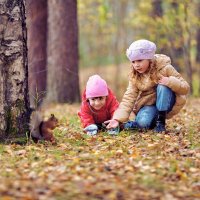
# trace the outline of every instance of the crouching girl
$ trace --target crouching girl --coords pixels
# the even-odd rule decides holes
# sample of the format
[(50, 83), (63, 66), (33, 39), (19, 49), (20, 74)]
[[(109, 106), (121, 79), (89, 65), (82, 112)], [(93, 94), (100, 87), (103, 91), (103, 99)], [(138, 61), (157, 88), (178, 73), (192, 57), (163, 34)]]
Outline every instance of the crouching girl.
[[(115, 112), (111, 120), (107, 121), (108, 125), (107, 126), (108, 129), (118, 127), (120, 122), (126, 122), (123, 127), (126, 129), (153, 129), (157, 132), (165, 132), (166, 130), (165, 126), (166, 118), (170, 118), (179, 112), (186, 102), (186, 96), (189, 91), (189, 85), (183, 78), (175, 69), (171, 64), (171, 60), (168, 56), (161, 54), (155, 54), (156, 49), (156, 45), (152, 42), (147, 40), (138, 40), (133, 42), (127, 50), (126, 54), (131, 63), (132, 67), (132, 71), (130, 75), (129, 83), (128, 87), (118, 108)], [(132, 111), (135, 113), (136, 117), (133, 121), (128, 121), (130, 114)]]

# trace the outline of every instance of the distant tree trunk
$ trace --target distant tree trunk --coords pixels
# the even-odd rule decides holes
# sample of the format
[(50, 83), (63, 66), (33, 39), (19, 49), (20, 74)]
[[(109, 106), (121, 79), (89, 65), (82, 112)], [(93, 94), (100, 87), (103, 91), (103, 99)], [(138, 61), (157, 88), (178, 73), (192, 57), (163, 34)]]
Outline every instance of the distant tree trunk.
[(48, 64), (47, 87), (47, 102), (53, 102), (62, 103), (66, 102), (71, 103), (80, 101), (79, 79), (78, 72), (78, 35), (77, 12), (77, 0), (58, 0), (60, 1), (52, 0), (48, 0), (48, 15), (49, 13), (48, 22), (48, 34)]
[(157, 17), (162, 17), (163, 16), (162, 1), (163, 0), (153, 0), (152, 5), (153, 5), (152, 16)]
[[(178, 40), (176, 40), (176, 44), (175, 46), (174, 38), (171, 38), (171, 56), (174, 68), (175, 67), (179, 72), (180, 70), (180, 68), (183, 63), (183, 61), (182, 63), (184, 51), (183, 46), (184, 41), (180, 36)], [(175, 12), (176, 13), (175, 16), (176, 24), (174, 28), (174, 32), (176, 36), (177, 35), (181, 36), (182, 34), (182, 29), (180, 20), (178, 19), (179, 13), (179, 3), (175, 2), (177, 1), (175, 0), (171, 3), (172, 8)], [(178, 45), (177, 43), (178, 41)]]
[(185, 16), (184, 18), (185, 28), (184, 32), (186, 33), (185, 36), (186, 34), (185, 38), (183, 35), (184, 41), (184, 47), (183, 51), (184, 55), (184, 62), (186, 70), (187, 78), (188, 81), (190, 86), (190, 93), (193, 94), (193, 86), (192, 82), (193, 82), (192, 70), (191, 57), (191, 52), (190, 54), (191, 48), (191, 34), (190, 30), (188, 26), (188, 3), (185, 3), (184, 6), (184, 16)]
[(27, 39), (26, 36), (25, 13), (24, 0), (0, 0), (0, 17), (1, 21), (0, 32), (0, 93), (0, 139), (2, 140), (9, 136), (17, 136), (24, 135), (28, 131), (29, 115), (29, 108), (28, 85), (27, 48), (26, 43)]
[(115, 37), (113, 37), (114, 39), (114, 46), (112, 50), (112, 51), (114, 55), (115, 73), (114, 82), (115, 88), (115, 93), (118, 98), (120, 98), (121, 90), (120, 92), (121, 84), (120, 86), (121, 80), (120, 82), (121, 74), (121, 65), (120, 67), (121, 59), (120, 57), (121, 51), (124, 47), (123, 45), (124, 45), (123, 39), (125, 39), (125, 26), (124, 21), (126, 13), (127, 6), (127, 2), (125, 1), (118, 1), (113, 3), (114, 5), (114, 9), (115, 9), (114, 13), (116, 13), (116, 17), (113, 18), (117, 21), (114, 22), (117, 24), (117, 28)]
[(42, 101), (46, 93), (46, 72), (47, 54), (46, 50), (47, 46), (47, 0), (27, 0), (26, 3), (27, 13), (28, 47), (28, 52), (29, 74), (29, 91), (30, 101), (31, 107), (35, 108), (42, 103)]
[[(162, 0), (153, 0), (152, 3), (152, 10), (150, 14), (151, 18), (155, 21), (163, 17), (163, 11), (162, 4)], [(159, 42), (159, 38), (165, 37), (165, 34), (163, 33), (161, 33), (158, 31), (155, 32), (156, 38), (155, 36), (156, 41), (154, 42), (159, 43), (158, 40)], [(159, 47), (160, 52), (163, 54), (164, 54), (168, 55), (169, 53), (168, 49), (167, 48), (163, 48)]]
[(199, 54), (200, 50), (200, 27), (197, 31), (197, 35), (196, 39), (197, 45), (197, 49), (196, 60), (200, 65), (200, 52)]
[[(198, 73), (199, 79), (198, 77), (199, 81), (199, 88), (198, 89), (199, 91), (198, 92), (200, 96), (200, 52), (199, 54), (200, 50), (200, 28), (198, 28), (197, 31), (196, 41), (197, 43), (197, 47), (196, 62), (197, 62), (199, 67), (198, 68)], [(200, 2), (198, 2), (198, 9), (197, 14), (199, 17), (200, 19)]]

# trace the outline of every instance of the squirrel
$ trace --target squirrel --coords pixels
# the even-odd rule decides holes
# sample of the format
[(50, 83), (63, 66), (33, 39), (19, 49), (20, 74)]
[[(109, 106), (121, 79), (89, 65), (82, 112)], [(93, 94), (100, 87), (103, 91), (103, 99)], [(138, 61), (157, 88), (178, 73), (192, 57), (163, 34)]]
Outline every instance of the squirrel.
[(45, 121), (43, 119), (42, 115), (40, 111), (33, 111), (31, 115), (29, 127), (30, 129), (30, 133), (33, 140), (36, 144), (38, 141), (38, 140), (42, 140), (49, 141), (53, 144), (57, 143), (56, 142), (56, 140), (53, 134), (53, 130), (58, 126), (58, 119), (53, 115), (55, 114), (51, 114), (50, 118)]

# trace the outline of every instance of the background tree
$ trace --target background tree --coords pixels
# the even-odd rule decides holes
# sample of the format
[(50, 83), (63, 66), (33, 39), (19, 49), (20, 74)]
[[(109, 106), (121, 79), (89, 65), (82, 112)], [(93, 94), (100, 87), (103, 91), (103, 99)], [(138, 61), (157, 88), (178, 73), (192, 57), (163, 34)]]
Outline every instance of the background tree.
[(125, 53), (126, 45), (126, 40), (125, 42), (126, 36), (126, 26), (125, 22), (127, 10), (127, 7), (128, 5), (126, 0), (121, 0), (123, 1), (119, 1), (115, 2), (114, 6), (110, 6), (113, 10), (112, 12), (114, 13), (113, 18), (113, 22), (114, 24), (118, 24), (118, 27), (115, 27), (115, 31), (112, 36), (113, 40), (112, 45), (112, 54), (115, 67), (114, 86), (115, 84), (114, 90), (116, 91), (115, 93), (117, 97), (120, 97), (120, 92), (121, 84), (120, 80), (121, 74), (120, 76), (122, 69), (121, 71), (122, 56), (119, 56), (123, 50)]
[[(197, 29), (196, 42), (197, 44), (196, 53), (197, 51), (196, 56), (196, 60), (198, 68), (197, 73), (198, 71), (198, 77), (199, 83), (198, 94), (200, 94), (200, 52), (199, 54), (200, 50), (200, 26), (198, 26)], [(198, 19), (200, 18), (200, 2), (198, 2), (197, 5), (197, 13)], [(199, 22), (198, 20), (198, 24), (199, 24)]]
[(162, 1), (163, 0), (153, 0), (152, 3), (152, 16), (155, 17), (162, 17), (163, 16)]
[(25, 9), (23, 0), (0, 0), (0, 17), (1, 21), (0, 30), (0, 43), (1, 41), (0, 50), (0, 138), (4, 140), (6, 136), (11, 135), (16, 135), (24, 134), (28, 131), (29, 113), (28, 83), (28, 79), (27, 78), (28, 74), (27, 59), (26, 32), (25, 17)]
[[(155, 28), (154, 32), (151, 34), (153, 35), (155, 39), (155, 43), (157, 44), (157, 49), (158, 47), (159, 51), (163, 53), (163, 54), (170, 55), (170, 50), (164, 47), (164, 45), (160, 44), (159, 40), (166, 37), (165, 33), (162, 29), (162, 27), (160, 30), (161, 24), (163, 21), (164, 14), (163, 5), (163, 1), (161, 0), (153, 0), (152, 3), (152, 7), (149, 14), (151, 19), (152, 19), (153, 25)], [(165, 41), (162, 42), (165, 43)]]
[(29, 51), (28, 51), (29, 73), (29, 91), (30, 101), (31, 107), (35, 107), (39, 106), (36, 104), (41, 104), (44, 97), (46, 93), (46, 78), (47, 70), (46, 72), (47, 54), (47, 0), (27, 0), (26, 4), (27, 14), (27, 19), (28, 41), (28, 47)]
[(190, 91), (192, 95), (193, 91), (193, 77), (192, 73), (193, 73), (192, 69), (191, 52), (191, 47), (192, 35), (190, 27), (189, 17), (189, 2), (187, 1), (183, 3), (183, 7), (184, 19), (184, 24), (182, 30), (183, 28), (183, 33), (182, 35), (184, 43), (183, 45), (184, 63), (186, 71), (187, 76), (187, 80), (188, 80), (190, 87)]
[(78, 35), (77, 12), (77, 0), (62, 0), (58, 1), (54, 0), (49, 0), (48, 3), (48, 59), (48, 64), (47, 87), (47, 102), (53, 102), (62, 103), (66, 102), (70, 103), (79, 101), (80, 99), (79, 83), (78, 68)]
[[(171, 46), (170, 51), (170, 55), (172, 59), (172, 63), (173, 62), (175, 67), (180, 71), (181, 71), (181, 65), (183, 65), (183, 39), (181, 36), (178, 40), (174, 41), (174, 38), (170, 37), (167, 38), (170, 38), (170, 42)], [(180, 17), (179, 12), (179, 5), (176, 0), (172, 1), (170, 6), (171, 8), (171, 14), (173, 17), (174, 25), (174, 34), (172, 35), (176, 35), (178, 36), (182, 35), (182, 30)]]

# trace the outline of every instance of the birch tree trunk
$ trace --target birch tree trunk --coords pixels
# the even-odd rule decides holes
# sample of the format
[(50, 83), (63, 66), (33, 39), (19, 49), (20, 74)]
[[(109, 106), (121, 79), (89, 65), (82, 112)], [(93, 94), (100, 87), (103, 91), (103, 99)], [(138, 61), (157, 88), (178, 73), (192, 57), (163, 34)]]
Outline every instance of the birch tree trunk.
[(13, 137), (24, 135), (28, 131), (29, 113), (28, 85), (28, 78), (27, 55), (26, 36), (25, 13), (24, 0), (0, 0), (0, 17), (1, 21), (0, 26), (0, 87), (0, 139), (3, 140), (9, 136), (15, 136)]
[(47, 91), (47, 102), (63, 103), (67, 102), (69, 103), (78, 102), (80, 99), (79, 85), (78, 64), (78, 35), (77, 12), (77, 0), (60, 0), (58, 1), (54, 0), (48, 0), (48, 43), (48, 58)]

